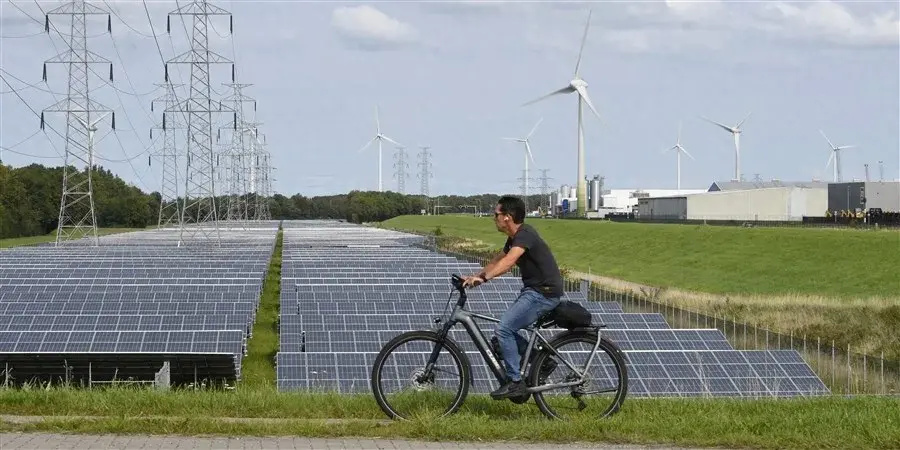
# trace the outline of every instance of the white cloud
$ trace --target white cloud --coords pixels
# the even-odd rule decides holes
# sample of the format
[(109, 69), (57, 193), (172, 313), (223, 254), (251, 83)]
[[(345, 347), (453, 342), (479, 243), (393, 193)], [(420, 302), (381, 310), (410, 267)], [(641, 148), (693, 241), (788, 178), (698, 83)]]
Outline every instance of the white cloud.
[(334, 10), (332, 14), (332, 25), (339, 34), (345, 41), (365, 50), (382, 50), (400, 47), (414, 43), (419, 39), (418, 32), (412, 25), (400, 21), (389, 16), (376, 8), (366, 5), (351, 7), (341, 7)]
[(896, 46), (900, 41), (900, 21), (893, 10), (871, 15), (866, 19), (857, 17), (842, 5), (831, 1), (820, 1), (802, 6), (797, 6), (781, 2), (767, 4), (765, 12), (769, 19), (766, 29), (779, 33), (785, 37), (817, 41), (825, 41), (832, 44), (848, 46)]

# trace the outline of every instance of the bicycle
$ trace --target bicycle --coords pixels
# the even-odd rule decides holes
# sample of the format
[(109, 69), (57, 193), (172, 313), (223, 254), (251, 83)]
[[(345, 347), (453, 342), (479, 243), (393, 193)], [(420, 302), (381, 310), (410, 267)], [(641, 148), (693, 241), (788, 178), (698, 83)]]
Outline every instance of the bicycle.
[[(448, 406), (436, 408), (438, 417), (448, 416), (458, 411), (475, 381), (469, 357), (448, 334), (456, 324), (462, 324), (496, 381), (501, 385), (508, 380), (498, 349), (490, 347), (475, 318), (499, 324), (500, 319), (466, 310), (467, 295), (461, 276), (454, 274), (451, 278), (452, 287), (443, 317), (434, 318), (435, 329), (408, 331), (396, 336), (384, 345), (374, 361), (370, 379), (372, 391), (379, 406), (390, 418), (404, 420), (422, 417), (439, 402), (449, 402)], [(619, 347), (600, 332), (605, 325), (567, 329), (547, 340), (541, 331), (555, 325), (553, 310), (525, 329), (529, 335), (522, 359), (520, 374), (528, 387), (526, 394), (509, 399), (518, 404), (526, 403), (532, 395), (541, 413), (552, 419), (572, 419), (578, 414), (610, 416), (619, 411), (627, 393), (628, 373), (624, 356)], [(586, 412), (585, 396), (595, 394), (609, 394), (609, 403), (603, 402), (597, 411)], [(444, 391), (442, 380), (437, 375), (451, 372), (445, 369), (454, 367), (461, 378), (458, 386)], [(385, 394), (385, 387), (411, 387), (409, 391), (394, 395)], [(574, 415), (563, 414), (565, 403), (574, 399)], [(583, 344), (588, 350), (559, 350), (570, 344)], [(404, 406), (424, 407), (423, 411), (406, 413), (399, 411)], [(455, 290), (460, 293), (453, 311), (447, 314)], [(577, 356), (587, 357), (585, 364), (576, 364), (568, 359)], [(444, 349), (451, 359), (445, 364), (438, 361)], [(595, 382), (606, 381), (602, 388), (587, 390)], [(400, 359), (396, 368), (388, 364), (392, 355)], [(397, 350), (408, 343), (421, 344), (409, 350)], [(588, 373), (596, 358), (598, 373)], [(418, 393), (425, 393), (424, 399), (411, 398)], [(558, 395), (550, 395), (553, 390), (560, 391)]]

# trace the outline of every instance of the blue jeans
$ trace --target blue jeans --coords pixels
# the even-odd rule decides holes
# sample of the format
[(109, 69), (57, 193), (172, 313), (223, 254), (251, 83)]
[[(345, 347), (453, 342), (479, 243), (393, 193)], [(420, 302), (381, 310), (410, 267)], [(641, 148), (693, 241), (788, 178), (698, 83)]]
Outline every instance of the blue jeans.
[(524, 288), (517, 299), (502, 316), (496, 332), (501, 351), (503, 357), (508, 378), (513, 381), (520, 381), (521, 356), (518, 348), (526, 348), (527, 340), (519, 334), (518, 330), (525, 328), (535, 322), (540, 315), (555, 308), (560, 302), (560, 298), (548, 298), (532, 288)]

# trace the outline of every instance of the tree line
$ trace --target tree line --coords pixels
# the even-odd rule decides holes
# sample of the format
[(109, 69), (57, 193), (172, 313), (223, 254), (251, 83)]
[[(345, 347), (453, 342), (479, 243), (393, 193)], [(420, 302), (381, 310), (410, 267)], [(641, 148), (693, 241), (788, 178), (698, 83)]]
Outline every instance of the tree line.
[[(414, 214), (479, 213), (489, 214), (500, 194), (483, 194), (471, 196), (458, 196), (454, 195), (429, 197), (392, 192), (352, 191), (346, 194), (307, 197), (299, 194), (288, 197), (278, 193), (267, 199), (271, 218), (277, 220), (308, 219), (338, 219), (357, 223), (383, 221), (400, 215)], [(0, 238), (22, 237), (47, 234), (57, 229), (64, 167), (47, 167), (37, 164), (16, 168), (0, 163)], [(159, 192), (146, 193), (105, 169), (97, 165), (93, 170), (92, 178), (97, 225), (103, 227), (143, 228), (157, 225), (161, 196)], [(228, 198), (216, 197), (216, 205), (220, 218), (226, 214)], [(540, 205), (541, 195), (531, 195), (528, 200), (530, 205)]]

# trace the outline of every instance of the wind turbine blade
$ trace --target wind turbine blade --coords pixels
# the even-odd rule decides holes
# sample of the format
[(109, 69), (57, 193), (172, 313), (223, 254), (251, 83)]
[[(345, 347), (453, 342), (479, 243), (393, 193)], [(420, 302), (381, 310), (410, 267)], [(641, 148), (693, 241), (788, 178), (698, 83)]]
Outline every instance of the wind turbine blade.
[(680, 141), (682, 128), (682, 123), (680, 120), (679, 123), (678, 132), (677, 145), (680, 145)]
[(752, 112), (749, 112), (747, 116), (736, 125), (735, 128), (739, 129), (744, 122), (752, 115)]
[(500, 139), (506, 140), (520, 142), (524, 141), (523, 140), (519, 138), (516, 138), (504, 137)]
[(586, 88), (582, 87), (577, 87), (577, 91), (582, 98), (597, 118), (601, 121), (599, 114), (594, 107), (588, 95)]
[(712, 120), (705, 117), (701, 116), (701, 118), (728, 131), (733, 132), (731, 127), (728, 126), (718, 122)]
[(693, 160), (695, 160), (695, 158), (683, 147), (679, 146), (680, 151), (681, 151)]
[(86, 122), (82, 119), (80, 117), (72, 115), (82, 124), (82, 125), (85, 129), (89, 129), (90, 128)]
[(830, 140), (820, 128), (820, 134), (825, 138), (829, 145), (833, 150), (838, 148), (830, 141)]
[(378, 107), (376, 104), (375, 111), (376, 125), (376, 129), (377, 133), (375, 134), (380, 134), (380, 124)]
[(541, 122), (542, 122), (543, 118), (541, 117), (531, 130), (526, 137), (526, 139), (530, 138), (536, 130)]
[(847, 146), (843, 146), (837, 147), (837, 150), (842, 150), (846, 149), (855, 148), (858, 146), (856, 145), (845, 145)]
[(373, 138), (369, 141), (361, 148), (358, 150), (358, 154), (359, 153), (366, 149), (370, 145), (378, 138), (376, 137), (377, 138)]
[(825, 169), (827, 169), (831, 164), (834, 159), (835, 153), (836, 152), (832, 151), (827, 162), (825, 166)]
[(528, 155), (532, 162), (532, 163), (536, 165), (536, 163), (533, 157), (533, 155), (531, 151), (530, 146), (527, 140), (526, 139), (525, 144), (526, 150)]
[(551, 96), (559, 94), (569, 93), (575, 91), (570, 85), (565, 87), (557, 90), (533, 100), (532, 100), (521, 105), (522, 106), (526, 106), (537, 102)]
[(580, 64), (583, 54), (583, 52), (588, 34), (592, 12), (592, 9), (589, 9), (589, 13), (582, 39), (577, 61), (576, 62), (575, 70), (574, 74), (574, 78), (578, 78), (579, 72)]
[(399, 146), (403, 146), (403, 145), (384, 135), (381, 135), (382, 138), (387, 141)]

